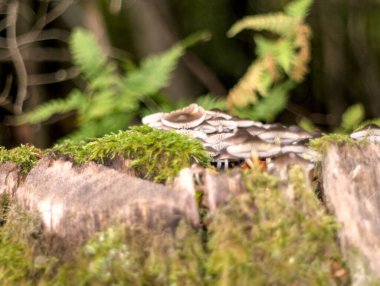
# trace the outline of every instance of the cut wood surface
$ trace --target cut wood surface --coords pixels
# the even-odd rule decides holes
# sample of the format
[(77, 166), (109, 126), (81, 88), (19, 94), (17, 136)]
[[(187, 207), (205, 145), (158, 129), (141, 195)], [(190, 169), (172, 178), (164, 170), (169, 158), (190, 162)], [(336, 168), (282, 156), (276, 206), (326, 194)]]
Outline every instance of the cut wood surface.
[[(372, 144), (356, 147), (344, 146), (338, 147), (333, 145), (329, 148), (323, 161), (323, 184), (324, 196), (328, 207), (332, 210), (341, 226), (338, 234), (343, 251), (348, 259), (352, 253), (361, 253), (372, 271), (380, 278), (380, 163), (380, 145)], [(359, 266), (351, 265), (354, 269)]]
[(151, 227), (161, 226), (166, 227), (175, 227), (182, 218), (186, 218), (193, 224), (198, 224), (198, 212), (194, 193), (172, 189), (160, 184), (156, 184), (125, 174), (104, 166), (93, 163), (81, 165), (76, 165), (69, 161), (44, 158), (30, 171), (22, 185), (18, 188), (15, 197), (23, 209), (40, 212), (46, 231), (69, 238), (74, 237), (78, 240), (86, 239), (96, 231), (99, 231), (119, 222), (131, 225), (135, 223), (141, 224)]

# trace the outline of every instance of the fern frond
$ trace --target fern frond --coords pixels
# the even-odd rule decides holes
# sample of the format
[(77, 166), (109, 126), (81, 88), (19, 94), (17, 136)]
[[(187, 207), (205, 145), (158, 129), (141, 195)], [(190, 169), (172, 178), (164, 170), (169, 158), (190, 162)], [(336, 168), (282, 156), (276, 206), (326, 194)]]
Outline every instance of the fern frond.
[(228, 110), (235, 106), (242, 109), (251, 103), (255, 103), (257, 100), (257, 90), (265, 90), (262, 83), (261, 78), (266, 68), (266, 66), (263, 60), (260, 61), (255, 61), (248, 69), (246, 73), (239, 81), (230, 91), (228, 95)]
[(287, 95), (289, 91), (294, 85), (294, 83), (290, 81), (289, 81), (277, 86), (270, 90), (267, 96), (259, 101), (251, 108), (237, 109), (235, 111), (237, 115), (245, 118), (249, 118), (255, 120), (263, 120), (269, 122), (273, 120), (285, 107), (288, 99)]
[(252, 16), (245, 17), (234, 24), (227, 33), (227, 36), (232, 37), (238, 33), (245, 29), (249, 29), (259, 31), (267, 31), (275, 33), (279, 35), (286, 36), (294, 33), (294, 29), (297, 24), (297, 20), (281, 12), (277, 13), (273, 13), (264, 15)]
[(294, 61), (295, 55), (296, 54), (294, 45), (292, 40), (286, 39), (282, 39), (280, 40), (279, 40), (276, 46), (275, 54), (275, 58), (278, 64), (287, 74), (290, 72), (292, 65)]
[(85, 76), (86, 78), (90, 80), (96, 77), (96, 75), (103, 73), (105, 68), (107, 59), (105, 55), (102, 51), (94, 36), (89, 32), (80, 28), (74, 30), (70, 40), (70, 48), (73, 58), (75, 65), (79, 67), (81, 71)]
[(90, 120), (85, 123), (80, 125), (78, 129), (63, 139), (69, 139), (75, 141), (87, 140), (93, 138), (99, 137), (106, 134), (120, 130), (125, 129), (128, 122), (132, 119), (133, 114), (126, 114), (123, 112), (116, 112), (112, 114), (95, 120)]
[(299, 21), (303, 21), (307, 16), (308, 15), (310, 10), (313, 3), (313, 0), (295, 0), (291, 2), (284, 8), (285, 14), (291, 17), (298, 19)]
[(256, 44), (256, 51), (257, 55), (261, 58), (265, 57), (269, 55), (273, 57), (277, 63), (281, 66), (286, 73), (290, 71), (292, 64), (294, 60), (295, 52), (295, 48), (292, 40), (286, 38), (282, 38), (274, 40), (270, 40), (260, 35), (254, 37)]
[(227, 102), (225, 98), (216, 97), (210, 94), (206, 94), (208, 95), (201, 96), (196, 99), (196, 103), (206, 109), (212, 109), (214, 108), (219, 109), (225, 111), (227, 108)]
[(297, 28), (295, 43), (296, 47), (300, 51), (293, 57), (292, 70), (290, 76), (293, 80), (298, 81), (302, 81), (308, 70), (308, 65), (310, 61), (311, 55), (310, 41), (311, 35), (311, 31), (308, 26), (304, 24), (300, 24)]
[(140, 68), (136, 71), (130, 74), (123, 82), (125, 92), (122, 96), (127, 100), (156, 92), (167, 85), (170, 79), (170, 75), (177, 65), (179, 58), (184, 54), (184, 50), (181, 45), (176, 45), (164, 53), (150, 57), (144, 60)]
[(34, 110), (28, 113), (26, 113), (17, 118), (16, 120), (18, 124), (30, 123), (33, 124), (42, 122), (48, 119), (55, 114), (62, 114), (74, 110), (79, 109), (83, 105), (85, 100), (85, 96), (82, 92), (78, 90), (73, 90), (66, 99), (59, 99), (51, 100), (41, 105)]

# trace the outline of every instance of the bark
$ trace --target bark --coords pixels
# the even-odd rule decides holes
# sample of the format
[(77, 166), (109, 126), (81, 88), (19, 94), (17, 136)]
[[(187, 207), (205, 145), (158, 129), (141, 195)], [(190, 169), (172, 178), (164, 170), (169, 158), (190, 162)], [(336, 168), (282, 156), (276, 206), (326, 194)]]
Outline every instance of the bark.
[[(357, 263), (362, 263), (367, 264), (376, 276), (380, 277), (380, 204), (380, 145), (371, 144), (358, 147), (342, 146), (344, 147), (331, 146), (326, 155), (323, 165), (323, 185), (325, 201), (330, 209), (335, 215), (337, 220), (341, 226), (338, 235), (343, 252), (353, 273), (353, 280), (355, 280), (355, 273), (359, 266)], [(358, 250), (363, 256), (363, 261), (359, 262), (357, 255), (351, 255)]]
[[(144, 225), (150, 228), (175, 228), (181, 219), (186, 219), (194, 225), (198, 225), (198, 213), (195, 201), (195, 193), (190, 189), (178, 191), (160, 184), (155, 184), (102, 165), (91, 163), (83, 165), (76, 165), (69, 161), (44, 158), (30, 171), (22, 185), (18, 188), (15, 197), (22, 209), (40, 213), (45, 231), (50, 234), (80, 243), (89, 238), (94, 232), (103, 230), (112, 225), (119, 223)], [(2, 170), (10, 171), (3, 165)]]

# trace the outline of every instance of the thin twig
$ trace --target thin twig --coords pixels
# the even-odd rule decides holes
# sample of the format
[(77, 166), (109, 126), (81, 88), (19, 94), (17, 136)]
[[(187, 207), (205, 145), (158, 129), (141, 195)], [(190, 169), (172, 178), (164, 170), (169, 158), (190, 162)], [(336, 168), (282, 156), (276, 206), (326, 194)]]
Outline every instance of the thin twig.
[(28, 82), (28, 86), (32, 86), (41, 85), (51, 84), (64, 81), (75, 78), (80, 74), (80, 70), (76, 67), (70, 67), (72, 68), (65, 69), (61, 69), (57, 71), (52, 73), (48, 73), (29, 75)]
[(18, 85), (16, 98), (14, 108), (14, 113), (18, 114), (22, 113), (22, 107), (27, 95), (27, 77), (28, 77), (25, 65), (18, 46), (16, 32), (17, 16), (19, 5), (19, 1), (15, 0), (8, 5), (7, 28), (7, 36), (8, 46), (11, 52), (11, 58), (16, 70), (17, 78)]
[[(28, 46), (30, 47), (25, 47), (21, 49), (24, 62), (41, 62), (48, 61), (53, 62), (51, 61), (58, 62), (67, 62), (71, 61), (70, 55), (67, 49), (52, 48), (40, 47)], [(9, 60), (11, 55), (10, 51), (6, 51), (2, 52), (0, 50), (0, 61), (2, 60), (4, 61)]]
[(8, 99), (10, 92), (12, 84), (13, 78), (10, 74), (8, 77), (7, 75), (5, 86), (3, 90), (0, 95), (0, 105), (1, 107), (6, 109), (11, 112), (13, 112), (13, 106), (12, 102)]

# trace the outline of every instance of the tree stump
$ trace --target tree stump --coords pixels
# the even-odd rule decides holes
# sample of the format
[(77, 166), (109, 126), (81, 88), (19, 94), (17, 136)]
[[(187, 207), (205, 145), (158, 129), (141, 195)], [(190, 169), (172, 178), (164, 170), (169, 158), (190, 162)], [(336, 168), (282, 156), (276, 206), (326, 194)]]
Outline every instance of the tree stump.
[[(340, 146), (332, 145), (328, 150), (323, 161), (323, 185), (324, 197), (327, 205), (334, 214), (337, 220), (341, 225), (338, 235), (343, 252), (347, 260), (352, 273), (353, 282), (358, 281), (361, 283), (354, 285), (367, 285), (363, 272), (364, 266), (367, 262), (369, 267), (376, 276), (380, 278), (380, 160), (380, 145), (372, 144), (368, 144), (353, 147), (351, 146)], [(360, 254), (364, 257), (362, 262), (357, 258)]]

